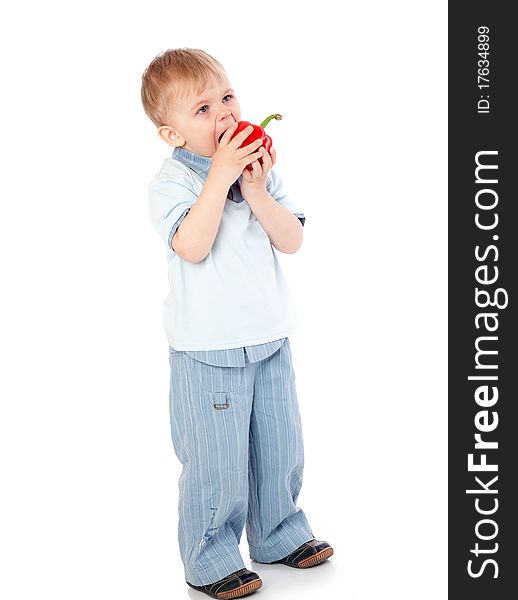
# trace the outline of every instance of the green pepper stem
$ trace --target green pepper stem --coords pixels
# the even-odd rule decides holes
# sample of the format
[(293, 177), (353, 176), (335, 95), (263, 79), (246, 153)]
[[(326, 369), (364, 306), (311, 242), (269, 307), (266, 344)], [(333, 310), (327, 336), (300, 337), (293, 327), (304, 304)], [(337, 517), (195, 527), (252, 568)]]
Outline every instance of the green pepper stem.
[(260, 127), (265, 128), (269, 122), (273, 119), (280, 120), (282, 119), (282, 116), (279, 114), (273, 114), (269, 116), (260, 124)]

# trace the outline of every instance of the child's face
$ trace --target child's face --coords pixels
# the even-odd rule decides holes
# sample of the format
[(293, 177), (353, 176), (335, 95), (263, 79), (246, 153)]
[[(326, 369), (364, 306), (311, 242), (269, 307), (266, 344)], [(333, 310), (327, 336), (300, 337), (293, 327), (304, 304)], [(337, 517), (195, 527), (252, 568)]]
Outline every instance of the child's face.
[(211, 157), (217, 150), (219, 137), (233, 122), (241, 120), (240, 107), (238, 101), (224, 72), (220, 84), (214, 78), (199, 96), (193, 93), (185, 97), (176, 99), (169, 111), (170, 126), (159, 128), (159, 134), (169, 145), (180, 146), (202, 156)]

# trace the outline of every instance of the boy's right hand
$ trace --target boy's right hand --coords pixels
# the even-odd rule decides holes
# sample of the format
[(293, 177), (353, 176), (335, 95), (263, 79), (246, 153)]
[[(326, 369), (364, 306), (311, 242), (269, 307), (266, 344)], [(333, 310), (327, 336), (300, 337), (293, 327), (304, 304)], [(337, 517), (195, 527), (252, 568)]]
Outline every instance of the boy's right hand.
[(229, 187), (237, 180), (246, 166), (261, 157), (262, 153), (257, 151), (262, 144), (262, 139), (255, 140), (250, 144), (242, 148), (239, 148), (244, 141), (253, 131), (253, 126), (249, 126), (239, 133), (235, 138), (231, 139), (234, 132), (238, 125), (235, 121), (225, 132), (216, 151), (212, 157), (210, 172), (227, 183)]

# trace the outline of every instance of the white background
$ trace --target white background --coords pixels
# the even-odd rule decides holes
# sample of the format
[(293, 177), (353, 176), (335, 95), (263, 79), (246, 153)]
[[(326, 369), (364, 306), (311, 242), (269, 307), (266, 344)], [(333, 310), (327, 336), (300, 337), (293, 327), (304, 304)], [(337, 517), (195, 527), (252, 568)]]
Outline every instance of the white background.
[(164, 2), (141, 2), (22, 2), (1, 17), (1, 129), (2, 161), (0, 238), (2, 267), (1, 326), (1, 460), (0, 595), (7, 600), (41, 598), (85, 600), (205, 598), (185, 585), (177, 541), (177, 481), (181, 470), (170, 440), (168, 409), (168, 348), (161, 321), (161, 305), (168, 291), (165, 246), (148, 219), (147, 184), (171, 150), (159, 137), (140, 105), (141, 74), (156, 54), (172, 47), (203, 48), (223, 63), (240, 101), (243, 119), (258, 122), (274, 111), (285, 118), (268, 126), (278, 153), (277, 170), (289, 194), (306, 213), (304, 246), (294, 255), (279, 255), (299, 308), (300, 328), (291, 339), (305, 439), (306, 467), (298, 504), (307, 514), (316, 537), (331, 542), (336, 553), (326, 564), (305, 571), (250, 563), (245, 532), (240, 546), (245, 563), (265, 580), (257, 599), (325, 598), (382, 600), (438, 600), (446, 597), (446, 466), (447, 97), (447, 2), (376, 1), (364, 2)]

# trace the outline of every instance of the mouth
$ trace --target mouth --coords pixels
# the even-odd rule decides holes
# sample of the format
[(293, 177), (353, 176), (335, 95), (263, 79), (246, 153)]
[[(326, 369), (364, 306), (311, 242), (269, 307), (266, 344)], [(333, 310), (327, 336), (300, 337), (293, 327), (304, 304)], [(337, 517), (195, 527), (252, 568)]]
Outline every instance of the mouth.
[(230, 126), (231, 125), (236, 122), (236, 121), (233, 115), (230, 115), (230, 122), (228, 126), (219, 136), (217, 140), (217, 142), (218, 146), (221, 142), (222, 138)]

